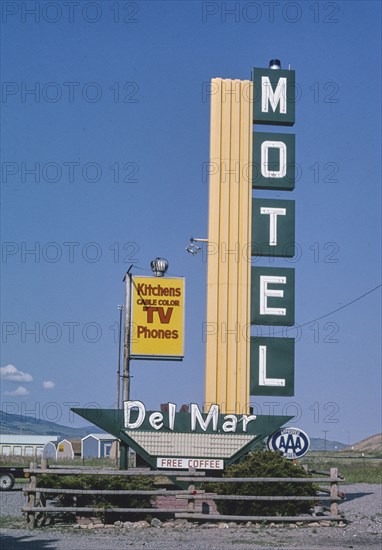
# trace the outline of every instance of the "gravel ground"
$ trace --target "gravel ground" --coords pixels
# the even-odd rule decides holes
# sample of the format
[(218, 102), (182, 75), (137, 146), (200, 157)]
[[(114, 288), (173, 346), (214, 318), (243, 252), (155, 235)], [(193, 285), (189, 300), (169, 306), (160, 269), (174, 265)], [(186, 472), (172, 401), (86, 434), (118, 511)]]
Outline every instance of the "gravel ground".
[(353, 548), (373, 549), (380, 550), (382, 543), (382, 489), (380, 485), (356, 484), (340, 487), (346, 494), (346, 500), (340, 503), (339, 510), (343, 512), (348, 523), (345, 527), (292, 527), (288, 525), (272, 527), (249, 528), (239, 527), (219, 528), (215, 525), (211, 527), (203, 527), (190, 524), (186, 527), (168, 530), (163, 528), (129, 529), (106, 528), (89, 530), (70, 527), (47, 527), (30, 531), (24, 528), (21, 507), (25, 504), (21, 489), (0, 493), (2, 524), (8, 526), (1, 529), (1, 550), (25, 550), (28, 544), (28, 549), (89, 550), (103, 545), (109, 550), (131, 547), (135, 550), (231, 550), (284, 549), (323, 550)]

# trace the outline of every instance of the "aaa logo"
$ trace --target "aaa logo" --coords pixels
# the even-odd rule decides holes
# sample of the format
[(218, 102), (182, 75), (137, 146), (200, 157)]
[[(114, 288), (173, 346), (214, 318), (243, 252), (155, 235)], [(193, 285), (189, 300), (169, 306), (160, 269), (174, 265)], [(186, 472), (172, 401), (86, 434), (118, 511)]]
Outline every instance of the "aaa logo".
[(308, 435), (303, 431), (297, 428), (282, 428), (270, 436), (269, 437), (267, 443), (268, 448), (273, 451), (282, 451), (284, 458), (291, 459), (296, 459), (303, 456), (308, 452), (310, 445), (310, 441)]

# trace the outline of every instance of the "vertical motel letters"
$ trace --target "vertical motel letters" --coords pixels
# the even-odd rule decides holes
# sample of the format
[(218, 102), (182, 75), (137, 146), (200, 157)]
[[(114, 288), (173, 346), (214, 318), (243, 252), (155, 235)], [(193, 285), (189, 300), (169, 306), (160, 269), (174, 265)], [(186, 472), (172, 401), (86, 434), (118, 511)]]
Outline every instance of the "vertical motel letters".
[[(294, 300), (295, 287), (294, 269), (273, 267), (253, 267), (251, 271), (251, 325), (291, 326), (295, 323)], [(250, 383), (250, 395), (294, 396), (294, 340), (290, 338), (280, 338), (252, 337), (250, 345), (251, 368)], [(295, 253), (295, 201), (287, 200), (253, 198), (252, 203), (252, 247), (251, 252), (253, 256), (292, 258)], [(295, 135), (290, 133), (259, 132), (255, 131), (253, 142), (253, 163), (252, 188), (257, 189), (292, 191), (295, 186)], [(253, 70), (254, 96), (254, 124), (293, 126), (295, 119), (295, 71), (257, 69)]]

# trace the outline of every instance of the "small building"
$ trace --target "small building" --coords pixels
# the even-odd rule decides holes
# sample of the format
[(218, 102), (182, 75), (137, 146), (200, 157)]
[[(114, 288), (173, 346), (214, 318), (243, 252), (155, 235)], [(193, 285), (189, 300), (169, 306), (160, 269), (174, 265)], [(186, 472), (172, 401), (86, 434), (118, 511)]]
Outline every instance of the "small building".
[[(119, 439), (113, 440), (110, 452), (110, 458), (115, 461), (119, 461), (120, 453), (120, 443)], [(129, 452), (131, 454), (133, 452), (131, 448), (130, 447)]]
[(35, 457), (41, 457), (43, 453), (44, 445), (50, 442), (54, 443), (59, 440), (59, 436), (46, 435), (4, 434), (0, 434), (0, 456), (12, 456)]
[(110, 434), (102, 433), (95, 433), (85, 436), (81, 441), (81, 454), (82, 458), (105, 458), (110, 457), (112, 445), (116, 438)]
[(56, 452), (56, 460), (65, 459), (73, 459), (77, 457), (80, 458), (81, 456), (81, 439), (65, 439), (60, 441), (57, 445)]
[(43, 448), (42, 457), (45, 459), (56, 460), (57, 444), (57, 443), (50, 441), (45, 444)]

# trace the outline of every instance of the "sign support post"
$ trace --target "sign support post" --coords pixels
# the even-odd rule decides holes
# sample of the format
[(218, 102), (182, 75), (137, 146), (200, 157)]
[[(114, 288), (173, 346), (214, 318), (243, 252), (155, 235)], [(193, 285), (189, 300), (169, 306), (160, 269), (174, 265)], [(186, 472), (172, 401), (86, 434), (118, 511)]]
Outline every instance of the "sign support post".
[(250, 323), (250, 252), (247, 245), (251, 242), (252, 183), (251, 178), (252, 156), (253, 83), (249, 81), (216, 78), (212, 80), (213, 93), (211, 97), (211, 133), (209, 174), (210, 178), (209, 195), (209, 226), (207, 252), (208, 257), (206, 335), (206, 372), (205, 411), (209, 410), (211, 403), (218, 403), (224, 413), (249, 413), (249, 383), (250, 341), (248, 335)]
[(120, 388), (121, 376), (121, 345), (122, 337), (121, 339), (122, 333), (122, 319), (123, 311), (126, 307), (123, 305), (118, 305), (119, 315), (119, 327), (118, 350), (118, 358), (117, 381), (117, 398), (116, 402), (117, 406), (117, 410), (119, 410), (120, 406), (121, 396)]
[(125, 286), (125, 321), (124, 344), (123, 376), (123, 402), (129, 400), (130, 394), (130, 362), (131, 358), (130, 349), (131, 325), (131, 291), (132, 281), (130, 273), (131, 265), (124, 278)]
[[(124, 342), (123, 372), (122, 397), (122, 402), (128, 401), (130, 398), (130, 362), (131, 358), (130, 349), (131, 325), (131, 291), (132, 281), (130, 271), (132, 266), (131, 264), (124, 278), (125, 286), (125, 319)], [(128, 451), (129, 447), (122, 440), (120, 443), (120, 469), (128, 469)]]

